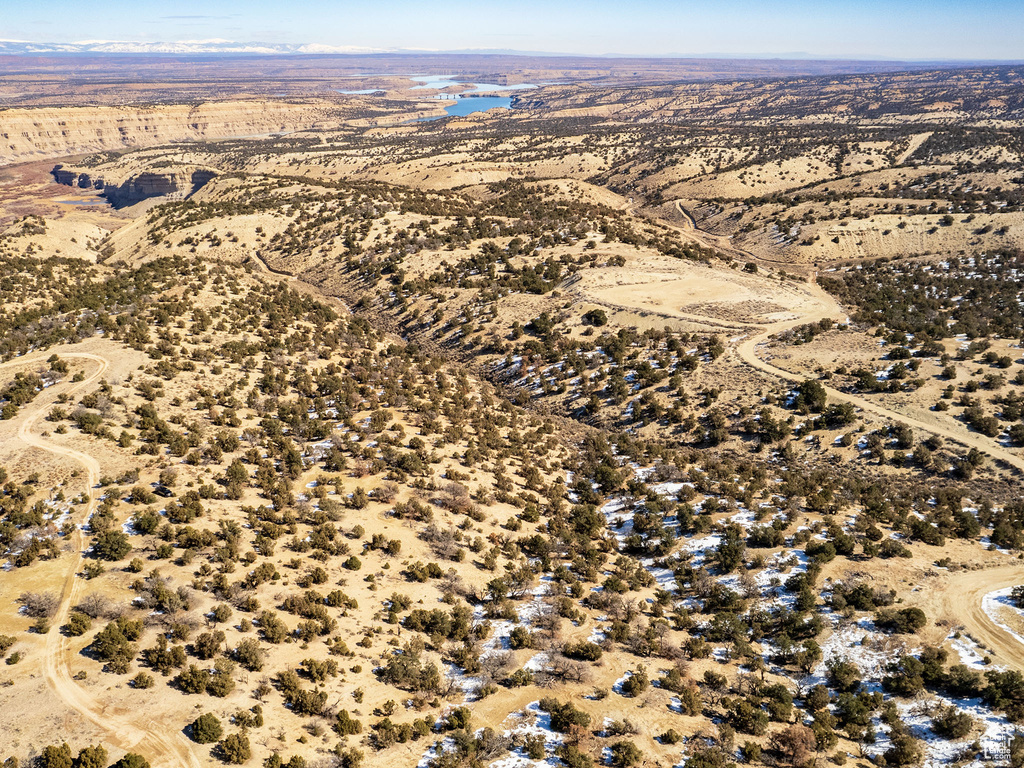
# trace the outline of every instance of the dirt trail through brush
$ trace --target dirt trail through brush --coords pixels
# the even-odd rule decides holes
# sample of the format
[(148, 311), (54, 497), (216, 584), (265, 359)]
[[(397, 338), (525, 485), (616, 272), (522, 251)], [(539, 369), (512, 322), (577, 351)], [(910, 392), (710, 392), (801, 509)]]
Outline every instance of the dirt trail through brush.
[[(843, 392), (823, 385), (826, 392), (833, 401), (849, 403), (873, 415), (899, 422), (926, 433), (937, 435), (970, 448), (974, 448), (989, 457), (1024, 473), (1024, 459), (994, 444), (986, 438), (939, 423), (926, 422), (913, 416), (892, 410), (859, 396)], [(838, 313), (806, 316), (797, 321), (790, 321), (770, 326), (763, 332), (746, 340), (736, 348), (737, 355), (747, 364), (761, 371), (782, 379), (796, 383), (802, 381), (804, 377), (777, 367), (761, 359), (757, 353), (758, 347), (766, 342), (769, 337), (796, 326), (817, 321), (830, 316), (834, 318), (842, 312)], [(821, 294), (828, 296), (819, 287)]]
[[(959, 429), (945, 424), (892, 410), (862, 397), (844, 392), (825, 386), (826, 393), (835, 401), (850, 403), (864, 411), (883, 418), (901, 422), (915, 429), (943, 437), (977, 451), (1024, 474), (1024, 458), (993, 444), (991, 440), (970, 432), (965, 428)], [(761, 359), (757, 353), (758, 348), (772, 336), (801, 325), (813, 323), (826, 318), (835, 320), (845, 317), (845, 313), (833, 297), (817, 285), (812, 276), (807, 288), (819, 299), (821, 309), (798, 318), (769, 325), (760, 333), (744, 341), (736, 349), (736, 353), (743, 362), (765, 373), (792, 382), (801, 382), (804, 377), (777, 367)], [(703, 246), (715, 248), (739, 260), (760, 261), (766, 260), (731, 244), (723, 245), (723, 239), (699, 229), (690, 230), (675, 226), (676, 230)], [(681, 204), (677, 201), (677, 205), (682, 213)]]
[[(127, 751), (137, 752), (150, 760), (154, 767), (200, 768), (200, 764), (182, 735), (170, 730), (151, 719), (138, 717), (104, 704), (95, 696), (81, 687), (72, 679), (69, 668), (70, 649), (68, 639), (61, 634), (58, 627), (66, 622), (71, 608), (78, 602), (82, 581), (77, 575), (82, 565), (84, 540), (79, 525), (91, 515), (97, 504), (95, 489), (100, 479), (100, 465), (93, 456), (52, 442), (32, 431), (33, 427), (52, 406), (55, 398), (39, 398), (28, 408), (18, 432), (18, 439), (25, 444), (74, 461), (84, 466), (87, 500), (82, 519), (78, 521), (70, 538), (73, 555), (62, 588), (60, 605), (52, 621), (52, 627), (46, 637), (44, 673), (48, 685), (64, 702), (104, 732), (104, 741)], [(66, 392), (74, 394), (96, 383), (107, 372), (109, 361), (98, 354), (63, 352), (61, 358), (83, 359), (97, 363), (98, 369)], [(24, 365), (27, 358), (18, 358), (10, 364)]]
[[(685, 209), (680, 200), (675, 200), (674, 204), (678, 214), (682, 219), (682, 223), (670, 221), (657, 217), (659, 222), (676, 230), (684, 238), (692, 241), (706, 248), (713, 249), (738, 261), (766, 264), (800, 274), (810, 274), (814, 271), (811, 266), (797, 263), (784, 259), (775, 259), (748, 251), (734, 244), (731, 236), (715, 234), (698, 227), (695, 218)], [(627, 213), (636, 213), (631, 209), (627, 209)]]
[(680, 201), (676, 199), (675, 205), (679, 214), (682, 216), (684, 222), (681, 228), (687, 231), (693, 231), (697, 229), (694, 218), (687, 212)]

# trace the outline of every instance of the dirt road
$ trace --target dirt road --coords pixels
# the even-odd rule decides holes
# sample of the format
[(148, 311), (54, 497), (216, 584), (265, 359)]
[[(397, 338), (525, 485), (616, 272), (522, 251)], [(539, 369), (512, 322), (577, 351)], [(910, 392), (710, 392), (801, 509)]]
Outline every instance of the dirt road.
[[(892, 410), (857, 395), (847, 393), (822, 385), (831, 400), (849, 403), (864, 411), (889, 420), (898, 421), (923, 432), (937, 435), (969, 448), (974, 448), (989, 457), (1024, 473), (1024, 459), (994, 444), (988, 438), (939, 423), (926, 422), (907, 414)], [(804, 377), (777, 367), (761, 359), (757, 353), (758, 347), (766, 342), (769, 337), (798, 325), (814, 322), (828, 316), (835, 317), (842, 314), (838, 312), (833, 315), (815, 315), (770, 326), (762, 332), (742, 342), (736, 349), (736, 353), (744, 362), (761, 371), (782, 379), (796, 383), (802, 381)], [(826, 297), (825, 292), (815, 286)]]
[(931, 619), (947, 619), (955, 626), (962, 626), (971, 637), (986, 650), (992, 652), (995, 662), (1024, 672), (1024, 645), (1008, 632), (995, 624), (983, 609), (982, 601), (985, 595), (996, 590), (1020, 584), (1024, 581), (1024, 566), (1017, 563), (996, 568), (945, 574), (940, 584), (930, 584), (924, 602), (919, 604)]
[(681, 228), (688, 231), (696, 230), (696, 224), (693, 218), (685, 209), (680, 201), (676, 199), (675, 205), (678, 212), (683, 219), (683, 225)]
[[(974, 448), (990, 458), (1024, 473), (1024, 458), (996, 445), (989, 439), (968, 431), (966, 427), (960, 428), (894, 411), (860, 396), (850, 394), (825, 386), (825, 390), (833, 401), (849, 403), (864, 411), (883, 418), (904, 423), (914, 429), (939, 436), (969, 448)], [(769, 325), (761, 332), (743, 341), (736, 349), (736, 353), (742, 361), (763, 372), (788, 381), (799, 382), (804, 378), (762, 360), (757, 353), (758, 348), (772, 336), (795, 327), (827, 318), (835, 320), (844, 318), (846, 314), (832, 296), (820, 288), (812, 279), (807, 286), (819, 299), (821, 309), (798, 318)], [(675, 227), (678, 231), (702, 245), (718, 249), (739, 260), (766, 261), (754, 254), (732, 245), (727, 239), (696, 229)], [(685, 213), (678, 200), (679, 212)]]
[(675, 229), (684, 237), (704, 247), (712, 249), (739, 261), (765, 265), (786, 270), (791, 273), (809, 275), (815, 270), (811, 265), (795, 263), (790, 260), (771, 258), (748, 251), (734, 244), (732, 236), (715, 234), (698, 227), (695, 218), (683, 207), (681, 200), (675, 200), (674, 204), (682, 222), (674, 222), (659, 218), (660, 222)]
[[(69, 640), (60, 633), (58, 627), (66, 622), (71, 607), (78, 602), (82, 581), (77, 575), (82, 566), (84, 541), (80, 528), (77, 524), (70, 540), (73, 553), (62, 588), (60, 605), (52, 621), (52, 627), (46, 637), (44, 671), (48, 686), (68, 705), (104, 732), (104, 741), (127, 751), (137, 752), (150, 760), (154, 768), (200, 768), (200, 764), (183, 736), (154, 721), (105, 705), (73, 680), (69, 668)], [(52, 442), (32, 430), (53, 404), (55, 396), (37, 398), (26, 411), (18, 431), (18, 439), (25, 444), (76, 461), (85, 469), (85, 479), (88, 501), (79, 524), (91, 515), (97, 504), (95, 489), (100, 477), (100, 465), (93, 456)], [(64, 391), (72, 395), (92, 386), (104, 376), (109, 366), (108, 359), (89, 353), (61, 352), (61, 358), (83, 359), (97, 364), (96, 370), (81, 382)], [(24, 365), (29, 358), (18, 358), (9, 364)], [(48, 355), (40, 355), (41, 362)]]

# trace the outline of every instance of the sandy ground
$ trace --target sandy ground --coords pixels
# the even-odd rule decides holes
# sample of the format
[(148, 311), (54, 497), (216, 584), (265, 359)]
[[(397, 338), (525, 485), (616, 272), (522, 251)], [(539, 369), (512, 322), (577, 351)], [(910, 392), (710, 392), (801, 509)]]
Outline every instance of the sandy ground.
[[(188, 766), (196, 768), (200, 765), (184, 735), (167, 731), (166, 727), (138, 711), (125, 707), (112, 707), (78, 684), (72, 677), (69, 666), (72, 653), (70, 640), (56, 629), (67, 621), (71, 607), (80, 600), (85, 583), (78, 573), (84, 560), (84, 540), (77, 524), (71, 540), (72, 557), (57, 561), (64, 572), (60, 593), (60, 605), (51, 622), (53, 628), (46, 634), (42, 669), (48, 687), (63, 703), (103, 732), (105, 742), (123, 751), (136, 751), (150, 758), (154, 766)], [(100, 464), (92, 454), (62, 445), (39, 434), (38, 423), (52, 406), (61, 392), (72, 395), (90, 390), (109, 373), (110, 360), (92, 352), (60, 350), (62, 358), (89, 361), (92, 371), (84, 380), (72, 386), (56, 385), (19, 413), (17, 439), (23, 444), (78, 464), (84, 471), (83, 479), (89, 501), (78, 512), (76, 524), (86, 520), (97, 505), (98, 496), (96, 492), (101, 472)]]
[(662, 317), (688, 321), (715, 330), (742, 330), (757, 326), (800, 320), (832, 309), (835, 305), (799, 282), (782, 282), (733, 270), (659, 256), (644, 256), (623, 267), (610, 267), (585, 271), (569, 290), (592, 302), (613, 309), (655, 313)]

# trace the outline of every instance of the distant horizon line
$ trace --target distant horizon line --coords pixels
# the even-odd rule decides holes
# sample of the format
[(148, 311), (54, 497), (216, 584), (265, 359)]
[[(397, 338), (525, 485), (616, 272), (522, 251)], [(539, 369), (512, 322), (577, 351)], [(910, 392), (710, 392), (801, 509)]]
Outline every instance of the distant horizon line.
[(61, 43), (0, 38), (0, 55), (30, 56), (37, 55), (108, 55), (112, 56), (197, 54), (202, 55), (237, 55), (259, 57), (300, 56), (378, 56), (385, 55), (408, 56), (457, 56), (461, 55), (612, 59), (663, 60), (741, 60), (847, 62), (879, 64), (947, 65), (960, 64), (1014, 65), (1024, 63), (1024, 59), (934, 58), (905, 58), (858, 54), (832, 55), (809, 53), (799, 51), (774, 53), (761, 52), (739, 53), (722, 52), (643, 54), (609, 52), (601, 53), (581, 53), (480, 48), (454, 49), (392, 48), (374, 48), (355, 46), (339, 46), (311, 43), (269, 43), (258, 41), (245, 42), (216, 39), (144, 42), (129, 40), (90, 40)]

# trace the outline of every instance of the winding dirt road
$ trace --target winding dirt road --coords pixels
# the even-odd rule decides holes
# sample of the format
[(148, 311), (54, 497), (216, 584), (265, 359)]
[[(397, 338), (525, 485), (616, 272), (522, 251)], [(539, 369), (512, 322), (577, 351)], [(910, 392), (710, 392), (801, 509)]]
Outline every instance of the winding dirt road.
[[(967, 428), (923, 420), (911, 415), (892, 410), (865, 398), (824, 386), (827, 393), (833, 401), (849, 403), (866, 412), (879, 417), (904, 423), (914, 429), (939, 436), (969, 448), (974, 448), (983, 454), (1024, 474), (1024, 458), (995, 444), (989, 439), (971, 432)], [(783, 380), (799, 383), (804, 377), (773, 365), (761, 359), (757, 353), (759, 347), (767, 342), (770, 337), (790, 329), (826, 318), (837, 320), (844, 318), (846, 314), (832, 296), (822, 289), (811, 279), (806, 286), (818, 300), (819, 310), (805, 314), (798, 318), (768, 325), (759, 333), (745, 340), (734, 349), (741, 361), (756, 369)], [(684, 236), (706, 247), (717, 249), (739, 260), (770, 261), (737, 247), (721, 236), (713, 235), (696, 227), (691, 216), (683, 208), (680, 201), (676, 201), (677, 210), (692, 224), (692, 228), (678, 226), (665, 221)]]
[(1007, 587), (1019, 585), (1024, 577), (1024, 569), (1019, 563), (993, 568), (949, 574), (940, 585), (931, 585), (922, 606), (929, 616), (949, 618), (955, 625), (963, 626), (972, 638), (987, 651), (991, 651), (996, 662), (1024, 672), (1024, 644), (993, 621), (983, 609), (983, 599), (987, 593)]
[(738, 261), (766, 264), (798, 274), (813, 274), (813, 267), (783, 259), (774, 259), (748, 251), (734, 244), (732, 236), (715, 234), (697, 226), (696, 220), (685, 208), (680, 200), (675, 200), (675, 207), (683, 223), (658, 219), (663, 223), (675, 229), (685, 237), (705, 247), (716, 250)]
[[(82, 581), (77, 575), (84, 560), (84, 539), (77, 524), (71, 538), (73, 555), (62, 588), (60, 605), (52, 621), (53, 627), (46, 636), (44, 674), (48, 685), (65, 703), (104, 732), (104, 741), (125, 750), (142, 754), (157, 768), (200, 768), (200, 764), (183, 736), (152, 720), (104, 704), (95, 696), (81, 687), (72, 679), (69, 668), (70, 650), (69, 640), (56, 629), (67, 620), (71, 607), (78, 602)], [(93, 456), (52, 442), (33, 432), (33, 428), (53, 404), (53, 397), (35, 401), (18, 429), (18, 439), (25, 444), (75, 461), (85, 469), (85, 479), (88, 501), (80, 523), (91, 515), (97, 504), (96, 488), (100, 475), (100, 465)], [(109, 361), (98, 355), (88, 353), (62, 352), (61, 358), (82, 359), (97, 363), (97, 370), (65, 392), (74, 394), (95, 384), (107, 372)], [(25, 365), (27, 358), (18, 358), (9, 364)]]
[[(1024, 644), (992, 620), (983, 609), (983, 597), (992, 591), (1021, 583), (1024, 576), (1021, 564), (1009, 564), (1001, 567), (949, 574), (941, 586), (929, 589), (925, 609), (929, 616), (946, 618), (963, 626), (978, 643), (991, 652), (999, 663), (1024, 672)], [(904, 423), (915, 429), (936, 435), (977, 450), (1024, 473), (1024, 459), (963, 428), (958, 430), (941, 424), (927, 423), (902, 413), (888, 409), (869, 400), (825, 386), (825, 390), (831, 400), (848, 403), (876, 416)], [(770, 337), (798, 326), (826, 318), (841, 319), (845, 314), (834, 298), (812, 281), (807, 286), (819, 300), (821, 309), (798, 318), (773, 324), (735, 346), (735, 353), (743, 362), (760, 371), (789, 382), (799, 383), (804, 377), (773, 365), (758, 357), (758, 350)], [(934, 638), (937, 644), (943, 643), (944, 636)]]
[(694, 218), (689, 214), (683, 206), (680, 200), (675, 200), (675, 206), (678, 212), (683, 219), (683, 226), (680, 228), (688, 231), (695, 231), (697, 228)]
[[(937, 435), (970, 448), (974, 448), (992, 459), (1014, 468), (1024, 474), (1024, 458), (993, 444), (991, 440), (967, 431), (966, 427), (959, 429), (939, 423), (926, 422), (907, 414), (892, 410), (857, 395), (842, 392), (831, 387), (822, 385), (831, 400), (848, 403), (864, 411), (883, 418), (901, 422), (919, 431)], [(809, 315), (797, 320), (772, 325), (760, 333), (744, 341), (736, 347), (736, 353), (741, 360), (756, 369), (787, 381), (799, 383), (804, 377), (777, 367), (761, 359), (757, 353), (758, 348), (774, 335), (799, 325), (814, 322), (825, 317), (840, 317), (842, 312)], [(827, 294), (815, 285), (810, 285), (812, 289), (828, 298)]]

